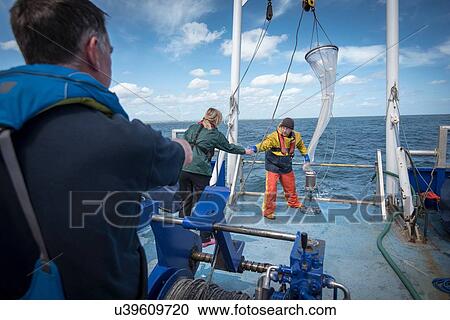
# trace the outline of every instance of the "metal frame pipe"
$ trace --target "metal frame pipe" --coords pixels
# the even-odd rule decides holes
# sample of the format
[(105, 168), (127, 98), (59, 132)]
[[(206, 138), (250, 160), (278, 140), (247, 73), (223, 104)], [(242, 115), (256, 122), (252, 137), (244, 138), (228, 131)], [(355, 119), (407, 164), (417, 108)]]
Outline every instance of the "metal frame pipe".
[[(356, 200), (350, 199), (328, 198), (317, 197), (313, 199), (320, 202), (330, 202), (348, 204), (370, 205), (378, 205), (381, 203), (378, 201)], [(264, 196), (264, 192), (259, 192), (243, 191), (245, 192), (240, 192), (239, 195), (256, 196)], [(279, 194), (276, 196), (284, 197), (284, 195), (283, 194)]]
[(213, 227), (214, 230), (242, 234), (247, 235), (251, 235), (266, 238), (288, 241), (293, 242), (297, 239), (295, 234), (285, 233), (269, 230), (263, 229), (252, 228), (241, 226), (235, 226), (223, 224), (214, 224)]
[(329, 286), (333, 288), (337, 288), (341, 290), (343, 292), (344, 296), (344, 300), (351, 300), (351, 297), (350, 290), (345, 286), (344, 285), (334, 281), (330, 281), (329, 284)]
[(438, 154), (437, 150), (409, 150), (410, 154), (413, 156), (437, 156)]
[[(222, 231), (240, 234), (256, 236), (260, 237), (273, 239), (293, 242), (297, 239), (295, 234), (285, 233), (264, 229), (252, 228), (241, 226), (236, 226), (218, 223), (212, 224), (212, 229), (216, 231)], [(170, 224), (178, 225), (182, 225), (183, 219), (164, 216), (162, 215), (152, 215), (152, 221), (165, 223)]]
[[(339, 167), (360, 168), (366, 168), (373, 169), (375, 165), (365, 164), (356, 164), (336, 163), (311, 163), (310, 166), (323, 167)], [(265, 162), (261, 160), (255, 160), (254, 163), (257, 164), (264, 164)], [(303, 163), (299, 162), (294, 162), (291, 164), (296, 165), (303, 165)], [(243, 160), (243, 163), (253, 163), (253, 161), (249, 160)]]
[(270, 289), (271, 276), (271, 272), (279, 269), (279, 267), (275, 265), (271, 265), (273, 266), (268, 267), (266, 273), (262, 287), (266, 289)]
[[(239, 91), (240, 73), (241, 51), (241, 36), (242, 12), (243, 0), (234, 0), (233, 9), (233, 18), (232, 41), (231, 71), (231, 84), (230, 86), (232, 98), (238, 105), (239, 102)], [(231, 110), (230, 120), (233, 122), (229, 131), (228, 139), (230, 143), (236, 144), (238, 140), (238, 110), (231, 105), (230, 106)], [(227, 160), (227, 183), (230, 185), (232, 181), (235, 168), (237, 164), (237, 155), (228, 153)], [(231, 101), (232, 105), (235, 102)]]
[(438, 160), (437, 167), (440, 168), (449, 168), (450, 166), (447, 165), (447, 161), (446, 158), (447, 154), (448, 134), (449, 129), (450, 131), (450, 126), (440, 126), (439, 130), (438, 147), (439, 154), (438, 155)]

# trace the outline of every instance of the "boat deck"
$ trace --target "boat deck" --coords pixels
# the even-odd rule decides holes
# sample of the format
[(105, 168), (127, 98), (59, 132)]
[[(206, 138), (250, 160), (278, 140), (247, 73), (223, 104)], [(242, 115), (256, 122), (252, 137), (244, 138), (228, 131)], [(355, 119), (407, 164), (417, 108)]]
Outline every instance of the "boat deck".
[[(372, 205), (357, 205), (330, 203), (319, 203), (323, 214), (314, 216), (306, 216), (295, 209), (287, 208), (282, 202), (278, 206), (276, 220), (261, 219), (254, 197), (240, 197), (238, 206), (232, 211), (228, 208), (229, 223), (233, 225), (243, 225), (256, 228), (269, 229), (288, 233), (307, 232), (310, 238), (326, 240), (324, 271), (349, 288), (353, 299), (412, 299), (409, 293), (377, 249), (376, 240), (384, 227), (379, 214), (379, 208)], [(424, 299), (449, 299), (450, 296), (432, 287), (432, 279), (439, 277), (450, 277), (450, 240), (447, 234), (441, 229), (436, 214), (430, 216), (429, 238), (426, 244), (407, 242), (399, 227), (395, 223), (383, 242), (387, 250)], [(231, 237), (246, 242), (244, 251), (245, 259), (260, 262), (289, 265), (289, 259), (292, 243), (282, 241), (235, 234)], [(251, 272), (236, 274), (215, 270), (212, 281), (229, 290), (239, 290), (253, 295), (259, 274)], [(142, 236), (147, 255), (150, 272), (157, 261), (153, 236), (150, 231)], [(201, 263), (195, 277), (206, 278), (211, 269), (209, 264)], [(324, 299), (331, 299), (332, 291), (324, 288)], [(206, 252), (212, 253), (213, 247), (208, 247)]]

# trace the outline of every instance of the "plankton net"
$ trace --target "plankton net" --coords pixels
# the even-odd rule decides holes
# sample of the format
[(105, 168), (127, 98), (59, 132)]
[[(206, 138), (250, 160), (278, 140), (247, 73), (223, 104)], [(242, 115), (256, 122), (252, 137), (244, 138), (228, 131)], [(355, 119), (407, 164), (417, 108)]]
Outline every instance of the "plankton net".
[(321, 85), (322, 100), (322, 105), (316, 128), (309, 144), (308, 151), (311, 161), (314, 161), (314, 156), (319, 140), (328, 124), (331, 116), (334, 97), (338, 51), (338, 47), (334, 45), (324, 45), (315, 48), (306, 53), (305, 59), (309, 64), (319, 80)]

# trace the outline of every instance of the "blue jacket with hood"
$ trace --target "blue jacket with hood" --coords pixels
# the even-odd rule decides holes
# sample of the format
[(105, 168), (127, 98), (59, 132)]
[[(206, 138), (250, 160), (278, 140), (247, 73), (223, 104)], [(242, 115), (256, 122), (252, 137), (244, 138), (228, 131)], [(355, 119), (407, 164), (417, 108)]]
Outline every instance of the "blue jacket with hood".
[[(176, 183), (184, 160), (184, 152), (180, 145), (165, 138), (157, 131), (137, 120), (130, 121), (115, 95), (91, 76), (71, 69), (53, 65), (27, 65), (0, 72), (0, 126), (14, 129), (12, 137), (16, 151), (49, 254), (59, 268), (65, 295), (67, 299), (132, 299), (145, 297), (147, 273), (146, 258), (136, 233), (140, 210), (139, 204), (140, 192), (160, 186)], [(1, 279), (0, 284), (0, 299), (21, 298), (30, 286), (30, 276), (39, 253), (19, 205), (1, 156), (0, 157), (0, 210), (2, 217), (0, 228), (0, 250), (4, 263), (0, 264)], [(116, 209), (117, 200), (125, 204)]]

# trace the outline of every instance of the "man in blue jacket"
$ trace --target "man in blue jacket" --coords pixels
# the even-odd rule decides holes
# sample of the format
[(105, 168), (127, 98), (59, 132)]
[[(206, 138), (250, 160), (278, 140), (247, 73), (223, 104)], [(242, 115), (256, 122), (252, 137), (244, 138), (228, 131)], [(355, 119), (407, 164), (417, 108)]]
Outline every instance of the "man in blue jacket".
[[(185, 140), (171, 141), (165, 138), (157, 131), (137, 120), (130, 121), (115, 95), (108, 90), (111, 80), (111, 47), (105, 25), (105, 13), (88, 0), (17, 0), (10, 11), (12, 29), (27, 65), (0, 72), (0, 127), (13, 129), (12, 139), (44, 240), (50, 257), (59, 269), (65, 297), (71, 299), (133, 299), (146, 297), (147, 268), (145, 256), (136, 233), (140, 210), (140, 192), (159, 186), (176, 184), (183, 164), (191, 161), (192, 155), (189, 144)], [(5, 166), (4, 160), (0, 155), (0, 251), (2, 255), (0, 266), (0, 299), (21, 298), (28, 290), (39, 252), (23, 214)]]

